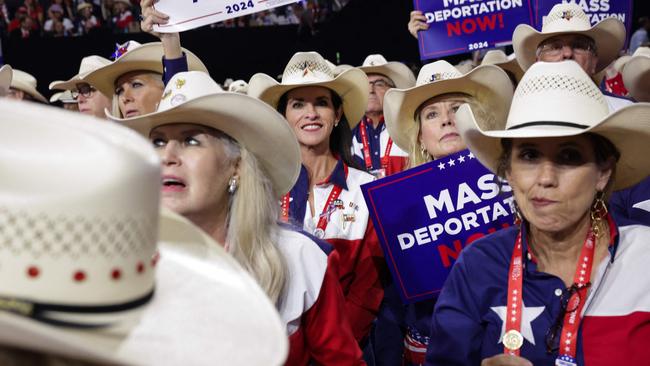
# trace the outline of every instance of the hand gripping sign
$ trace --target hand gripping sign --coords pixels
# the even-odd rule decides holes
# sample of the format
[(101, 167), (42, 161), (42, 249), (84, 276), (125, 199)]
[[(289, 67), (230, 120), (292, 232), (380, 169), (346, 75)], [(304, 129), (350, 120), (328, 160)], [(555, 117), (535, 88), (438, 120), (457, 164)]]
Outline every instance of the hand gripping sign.
[(435, 297), (439, 292), (461, 250), (475, 240), (495, 231), (508, 226), (513, 222), (513, 199), (510, 188), (505, 182), (500, 184), (493, 174), (480, 164), (468, 149), (458, 153), (382, 179), (363, 185), (362, 190), (394, 281), (404, 302), (411, 303)]
[(156, 10), (166, 14), (170, 17), (167, 24), (154, 26), (154, 31), (163, 33), (180, 32), (229, 19), (267, 10), (277, 7), (297, 2), (299, 0), (159, 0), (154, 6)]

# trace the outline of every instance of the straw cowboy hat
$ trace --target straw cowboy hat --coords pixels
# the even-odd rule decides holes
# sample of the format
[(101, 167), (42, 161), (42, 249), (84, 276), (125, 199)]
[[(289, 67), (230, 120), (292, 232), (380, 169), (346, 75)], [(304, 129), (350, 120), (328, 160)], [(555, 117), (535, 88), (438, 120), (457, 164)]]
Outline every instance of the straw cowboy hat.
[(17, 89), (22, 91), (29, 95), (40, 102), (47, 104), (48, 102), (46, 98), (41, 94), (37, 90), (37, 81), (35, 77), (28, 73), (17, 69), (13, 69), (11, 84), (11, 88)]
[(364, 72), (356, 68), (347, 70), (335, 77), (332, 69), (321, 55), (315, 52), (297, 52), (289, 61), (283, 73), (280, 84), (268, 75), (260, 73), (253, 75), (249, 82), (248, 95), (258, 98), (276, 108), (282, 95), (293, 89), (308, 86), (319, 86), (331, 89), (343, 100), (343, 112), (351, 128), (356, 126), (365, 113), (369, 91), (368, 79)]
[(74, 99), (70, 90), (66, 90), (64, 91), (55, 93), (49, 98), (50, 103), (54, 103), (59, 102), (66, 104), (76, 104), (77, 100)]
[[(420, 129), (415, 117), (416, 111), (423, 103), (432, 98), (446, 93), (463, 93), (471, 95), (492, 112), (497, 120), (505, 120), (507, 115), (508, 102), (512, 99), (513, 89), (512, 83), (506, 73), (498, 67), (490, 65), (477, 67), (464, 75), (453, 66), (444, 60), (440, 60), (423, 66), (419, 73), (416, 86), (408, 89), (391, 89), (386, 92), (384, 99), (384, 116), (389, 134), (395, 143), (404, 151), (410, 151), (414, 140), (413, 135)], [(499, 103), (492, 103), (492, 98), (498, 98)]]
[(499, 67), (512, 74), (517, 82), (520, 80), (524, 73), (516, 58), (516, 54), (507, 55), (501, 50), (489, 50), (485, 55), (480, 65), (494, 65)]
[(242, 80), (235, 80), (228, 85), (228, 91), (231, 92), (235, 92), (243, 94), (247, 94), (248, 88), (248, 84), (246, 81)]
[(2, 96), (6, 95), (9, 91), (11, 84), (13, 71), (10, 65), (5, 65), (0, 68), (0, 96)]
[(162, 125), (178, 123), (192, 123), (208, 126), (223, 132), (251, 151), (260, 162), (265, 172), (273, 184), (275, 194), (279, 197), (288, 192), (296, 181), (300, 171), (300, 152), (298, 143), (293, 132), (282, 115), (266, 104), (252, 97), (238, 93), (226, 92), (204, 72), (183, 72), (175, 75), (168, 83), (156, 112), (142, 116), (123, 119), (116, 118), (107, 113), (109, 118), (135, 130), (148, 137), (152, 129)]
[(415, 85), (415, 77), (412, 71), (407, 66), (400, 62), (395, 62), (393, 61), (389, 62), (380, 54), (373, 54), (366, 57), (363, 63), (359, 68), (367, 74), (380, 74), (385, 76), (392, 80), (396, 88), (404, 89), (409, 88)]
[(349, 69), (355, 68), (351, 65), (347, 64), (341, 64), (339, 65), (335, 65), (333, 68), (333, 73), (335, 77), (339, 75), (345, 71)]
[(77, 12), (81, 12), (83, 9), (88, 8), (93, 8), (93, 5), (89, 3), (85, 2), (82, 2), (78, 4), (77, 8)]
[(555, 36), (566, 34), (581, 34), (594, 40), (597, 49), (598, 61), (596, 68), (596, 73), (600, 72), (616, 59), (625, 42), (626, 33), (624, 24), (618, 18), (606, 18), (592, 27), (589, 18), (578, 4), (572, 3), (554, 5), (544, 20), (541, 32), (528, 25), (522, 24), (517, 26), (513, 34), (513, 46), (517, 60), (524, 71), (528, 69), (536, 60), (536, 49), (544, 41)]
[[(650, 103), (638, 103), (623, 108), (611, 114), (602, 93), (580, 66), (573, 60), (556, 63), (537, 62), (527, 71), (516, 89), (507, 120), (496, 120), (497, 125), (490, 126), (475, 118), (470, 106), (465, 104), (456, 113), (457, 126), (468, 147), (485, 166), (496, 173), (498, 159), (502, 151), (500, 141), (504, 138), (530, 138), (572, 136), (588, 133), (594, 133), (606, 137), (621, 151), (621, 157), (617, 164), (614, 190), (622, 189), (635, 184), (648, 175), (650, 166), (646, 158), (650, 136)], [(505, 103), (492, 96), (494, 103)]]
[[(72, 90), (76, 89), (76, 85), (79, 83), (85, 82), (84, 79), (88, 74), (111, 63), (111, 61), (100, 56), (92, 55), (83, 58), (81, 61), (78, 74), (66, 81), (54, 81), (50, 83), (49, 88), (51, 90)], [(108, 96), (113, 95), (112, 94), (105, 94)]]
[[(217, 363), (232, 365), (281, 365), (287, 353), (286, 332), (273, 306), (253, 279), (216, 243), (184, 218), (166, 211), (159, 213), (160, 162), (150, 143), (129, 129), (80, 114), (39, 106), (26, 106), (4, 98), (0, 103), (0, 112), (4, 117), (0, 125), (0, 158), (3, 162), (3, 193), (0, 200), (0, 264), (0, 344), (39, 352), (106, 364), (153, 365), (213, 365)], [(250, 344), (255, 344), (255, 352), (250, 352)]]
[[(148, 71), (156, 73), (163, 74), (163, 65), (162, 65), (163, 51), (162, 42), (156, 42), (141, 44), (132, 40), (121, 45), (117, 45), (117, 49), (114, 54), (115, 61), (88, 74), (84, 79), (90, 84), (107, 96), (112, 96), (115, 92), (115, 83), (119, 77), (129, 72), (136, 71)], [(208, 72), (206, 67), (200, 59), (195, 54), (184, 48), (181, 48), (187, 58), (188, 67), (190, 71), (199, 71)]]
[(650, 47), (639, 47), (628, 61), (623, 67), (622, 73), (624, 84), (632, 97), (641, 102), (650, 102)]

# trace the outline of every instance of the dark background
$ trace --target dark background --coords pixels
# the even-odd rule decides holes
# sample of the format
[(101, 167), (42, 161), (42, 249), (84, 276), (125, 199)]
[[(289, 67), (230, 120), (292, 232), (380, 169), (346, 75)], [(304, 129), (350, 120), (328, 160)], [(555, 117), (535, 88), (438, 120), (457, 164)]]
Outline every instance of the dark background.
[[(263, 72), (273, 76), (281, 74), (289, 58), (297, 51), (315, 50), (331, 61), (358, 66), (368, 54), (381, 53), (389, 60), (401, 61), (416, 67), (420, 65), (417, 42), (407, 31), (407, 24), (413, 5), (410, 0), (353, 0), (327, 23), (320, 24), (317, 34), (308, 38), (298, 37), (297, 26), (283, 26), (244, 28), (216, 28), (204, 27), (183, 33), (181, 37), (183, 46), (198, 55), (207, 66), (211, 75), (216, 81), (221, 82), (227, 77), (248, 80), (255, 72)], [(81, 37), (65, 38), (41, 38), (25, 41), (3, 41), (4, 62), (33, 74), (39, 81), (39, 91), (48, 96), (53, 93), (47, 90), (47, 85), (54, 80), (67, 80), (78, 72), (79, 63), (82, 57), (93, 54), (109, 57), (115, 49), (115, 43), (122, 43), (132, 38), (142, 43), (158, 40), (152, 36), (144, 33), (117, 35), (107, 31)], [(650, 0), (634, 0), (634, 7), (632, 31), (637, 28), (636, 20), (641, 16), (650, 14)], [(457, 56), (445, 58), (453, 63), (466, 57)]]

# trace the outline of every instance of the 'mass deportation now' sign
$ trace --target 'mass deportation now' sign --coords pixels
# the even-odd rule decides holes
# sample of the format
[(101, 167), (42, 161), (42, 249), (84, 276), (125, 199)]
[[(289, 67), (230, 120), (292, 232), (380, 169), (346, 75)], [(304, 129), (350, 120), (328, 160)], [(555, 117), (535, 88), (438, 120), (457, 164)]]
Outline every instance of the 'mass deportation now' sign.
[(512, 34), (517, 25), (522, 24), (534, 25), (534, 17), (531, 5), (531, 0), (414, 0), (414, 8), (423, 12), (430, 29), (418, 32), (418, 39), (421, 59), (424, 60), (482, 49), (498, 47), (511, 44)]
[(411, 303), (431, 298), (439, 293), (448, 275), (452, 265), (462, 249), (473, 241), (499, 229), (509, 226), (513, 221), (513, 200), (509, 185), (505, 184), (500, 194), (499, 183), (495, 176), (482, 165), (468, 149), (452, 155), (362, 186), (364, 196), (395, 283), (404, 302)]

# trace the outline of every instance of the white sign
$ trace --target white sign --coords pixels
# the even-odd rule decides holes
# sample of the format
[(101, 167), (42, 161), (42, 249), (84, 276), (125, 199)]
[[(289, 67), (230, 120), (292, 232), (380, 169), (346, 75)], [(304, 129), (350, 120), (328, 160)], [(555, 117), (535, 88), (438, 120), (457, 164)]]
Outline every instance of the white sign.
[(168, 23), (164, 25), (154, 25), (154, 31), (163, 33), (180, 32), (196, 28), (202, 26), (238, 17), (271, 9), (277, 7), (297, 2), (299, 0), (160, 0), (153, 6), (156, 10), (168, 15), (170, 17)]

